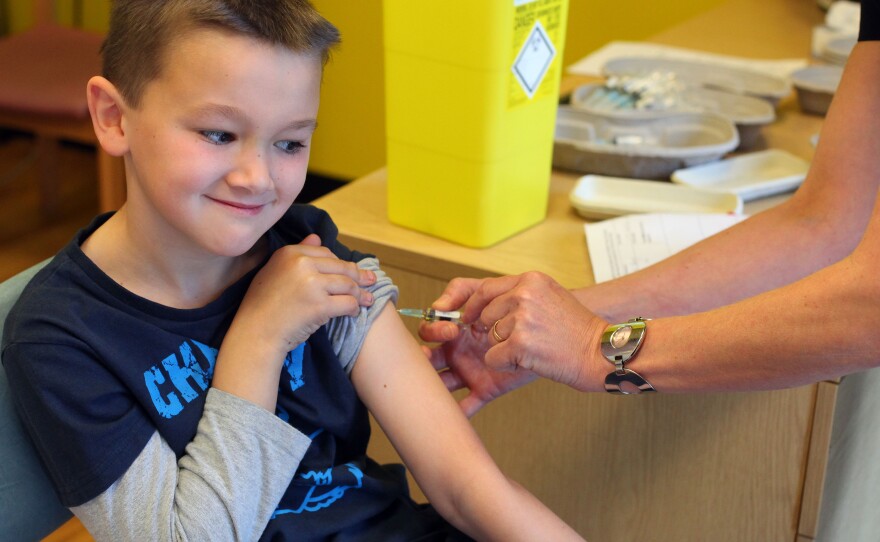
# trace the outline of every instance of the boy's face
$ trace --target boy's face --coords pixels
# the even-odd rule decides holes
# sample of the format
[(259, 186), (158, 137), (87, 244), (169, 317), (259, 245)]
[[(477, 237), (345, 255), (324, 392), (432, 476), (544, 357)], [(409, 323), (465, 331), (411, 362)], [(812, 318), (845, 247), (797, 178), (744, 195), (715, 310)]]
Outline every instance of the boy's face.
[(305, 179), (312, 133), (316, 126), (322, 65), (319, 58), (294, 53), (281, 47), (218, 31), (199, 29), (176, 41), (169, 49), (162, 74), (145, 87), (140, 107), (125, 114), (123, 122), (130, 153), (128, 212), (139, 227), (152, 228), (151, 234), (160, 242), (215, 255), (236, 256), (246, 253), (289, 207), (302, 188)]

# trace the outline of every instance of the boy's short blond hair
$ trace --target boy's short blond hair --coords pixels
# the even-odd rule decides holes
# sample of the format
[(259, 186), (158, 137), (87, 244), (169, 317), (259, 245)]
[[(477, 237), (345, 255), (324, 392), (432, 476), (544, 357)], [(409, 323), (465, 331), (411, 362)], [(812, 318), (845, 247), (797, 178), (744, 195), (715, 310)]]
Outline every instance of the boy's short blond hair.
[(287, 48), (295, 52), (320, 57), (323, 63), (327, 62), (331, 49), (340, 42), (339, 30), (316, 11), (308, 0), (114, 0), (111, 15), (109, 32), (102, 48), (103, 62), (103, 75), (119, 89), (129, 106), (138, 107), (145, 85), (161, 74), (167, 50), (180, 38), (195, 29), (216, 29), (250, 37)]

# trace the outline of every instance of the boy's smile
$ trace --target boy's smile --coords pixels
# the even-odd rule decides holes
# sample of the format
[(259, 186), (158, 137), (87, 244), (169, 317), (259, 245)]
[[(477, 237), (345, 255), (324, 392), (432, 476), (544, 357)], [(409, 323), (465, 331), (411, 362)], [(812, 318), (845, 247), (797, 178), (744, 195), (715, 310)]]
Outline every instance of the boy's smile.
[(160, 76), (147, 84), (139, 108), (126, 110), (122, 124), (129, 149), (129, 193), (125, 211), (127, 219), (141, 231), (140, 241), (159, 244), (166, 258), (170, 249), (189, 259), (199, 259), (199, 255), (235, 257), (247, 253), (293, 202), (305, 181), (311, 137), (316, 125), (322, 67), (320, 58), (293, 53), (285, 48), (219, 31), (195, 30), (170, 45)]

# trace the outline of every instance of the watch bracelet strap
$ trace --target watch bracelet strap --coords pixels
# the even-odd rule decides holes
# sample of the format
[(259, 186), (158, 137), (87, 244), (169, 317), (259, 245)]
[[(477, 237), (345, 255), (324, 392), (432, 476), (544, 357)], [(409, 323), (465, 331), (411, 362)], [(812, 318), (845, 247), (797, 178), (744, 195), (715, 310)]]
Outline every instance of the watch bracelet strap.
[[(607, 393), (628, 395), (656, 391), (652, 384), (638, 373), (625, 367), (625, 363), (632, 360), (638, 352), (644, 339), (647, 327), (645, 323), (648, 319), (636, 317), (623, 324), (608, 326), (603, 336), (602, 354), (611, 363), (615, 365), (615, 369), (606, 376), (604, 384)], [(615, 330), (636, 323), (643, 323), (636, 340), (636, 344), (629, 356), (625, 358), (619, 355), (614, 355), (606, 349), (606, 345), (613, 350), (613, 346), (605, 340), (611, 336)], [(636, 389), (632, 391), (627, 391), (621, 386), (626, 383)]]
[[(608, 393), (625, 395), (636, 394), (647, 392), (656, 392), (655, 388), (645, 379), (640, 375), (634, 371), (624, 368), (622, 373), (615, 370), (608, 374), (605, 379), (605, 389)], [(620, 386), (624, 383), (628, 383), (633, 385), (639, 391), (626, 391)]]

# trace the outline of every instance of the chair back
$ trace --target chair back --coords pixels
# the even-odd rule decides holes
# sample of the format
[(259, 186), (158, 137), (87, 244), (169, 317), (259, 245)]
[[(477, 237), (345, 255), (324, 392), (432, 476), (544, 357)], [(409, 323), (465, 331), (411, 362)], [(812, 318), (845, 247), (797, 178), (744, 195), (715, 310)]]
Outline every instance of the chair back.
[(32, 11), (34, 24), (49, 23), (54, 21), (54, 5), (52, 0), (32, 0)]
[[(38, 541), (55, 530), (71, 517), (71, 512), (61, 504), (29, 438), (25, 432), (15, 411), (5, 371), (0, 364), (0, 510), (2, 514), (0, 521), (0, 541)], [(8, 313), (26, 284), (46, 261), (0, 283), (0, 337)]]

